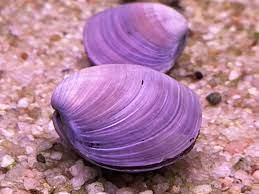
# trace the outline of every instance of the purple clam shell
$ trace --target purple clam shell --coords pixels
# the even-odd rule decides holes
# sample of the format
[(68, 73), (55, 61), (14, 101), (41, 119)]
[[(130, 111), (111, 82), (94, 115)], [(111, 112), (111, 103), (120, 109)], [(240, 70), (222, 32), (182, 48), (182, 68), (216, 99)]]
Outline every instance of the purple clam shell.
[(175, 61), (182, 52), (185, 45), (188, 29), (186, 19), (179, 13), (170, 7), (157, 3), (132, 3), (119, 6), (119, 7), (106, 10), (90, 18), (87, 22), (84, 29), (84, 46), (89, 58), (95, 65), (112, 64), (138, 64), (152, 68), (158, 71), (165, 72), (169, 70), (173, 66)]
[(201, 108), (197, 96), (189, 89), (170, 77), (164, 74), (143, 66), (138, 65), (116, 64), (109, 64), (111, 65), (96, 66), (85, 69), (68, 77), (57, 86), (52, 96), (51, 103), (55, 111), (53, 118), (55, 128), (62, 139), (69, 144), (86, 159), (102, 167), (119, 171), (137, 172), (157, 169), (170, 164), (187, 152), (192, 148), (199, 133), (201, 122)]

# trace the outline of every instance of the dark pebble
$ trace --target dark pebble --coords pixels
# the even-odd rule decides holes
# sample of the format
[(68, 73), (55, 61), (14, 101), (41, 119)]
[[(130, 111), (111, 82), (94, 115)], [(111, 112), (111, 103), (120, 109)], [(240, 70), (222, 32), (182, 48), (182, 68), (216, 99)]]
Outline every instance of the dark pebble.
[(37, 154), (36, 158), (38, 162), (45, 163), (46, 163), (46, 161), (45, 157), (41, 154)]
[(64, 70), (63, 68), (61, 72), (64, 73), (70, 73), (71, 71), (71, 69), (69, 68), (65, 68)]
[(195, 71), (197, 72), (194, 72), (194, 75), (195, 79), (200, 80), (203, 78), (203, 74), (199, 71)]
[(253, 42), (252, 40), (251, 47), (253, 47), (257, 45), (259, 41), (258, 40), (254, 40)]
[(219, 94), (221, 93), (215, 92), (214, 92), (210, 94), (206, 97), (206, 100), (212, 105), (216, 105), (220, 103), (222, 99), (221, 95)]
[(41, 194), (41, 192), (35, 189), (31, 189), (29, 190), (31, 194)]
[(26, 52), (22, 52), (20, 55), (20, 56), (23, 60), (27, 60), (28, 58), (28, 54)]
[(58, 151), (63, 151), (63, 145), (61, 143), (55, 142), (52, 147), (53, 150)]
[(0, 70), (0, 79), (2, 79), (4, 75), (5, 72), (2, 70)]

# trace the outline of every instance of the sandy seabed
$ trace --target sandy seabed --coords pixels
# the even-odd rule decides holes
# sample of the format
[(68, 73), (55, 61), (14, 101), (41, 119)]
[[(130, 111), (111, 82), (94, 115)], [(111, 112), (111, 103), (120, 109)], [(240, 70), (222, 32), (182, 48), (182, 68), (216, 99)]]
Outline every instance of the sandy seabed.
[[(50, 99), (53, 89), (64, 77), (89, 65), (82, 43), (82, 32), (86, 19), (96, 13), (112, 6), (116, 6), (117, 1), (55, 0), (0, 0), (0, 194), (7, 194), (49, 194), (80, 194), (87, 193), (130, 194), (139, 193), (143, 194), (184, 193), (202, 194), (215, 193), (225, 193), (236, 194), (240, 193), (255, 194), (259, 193), (259, 140), (258, 136), (259, 118), (259, 0), (184, 0), (180, 1), (180, 12), (188, 18), (191, 31), (186, 49), (176, 65), (169, 74), (195, 91), (200, 98), (203, 109), (203, 121), (200, 135), (194, 148), (188, 155), (175, 164), (153, 172), (138, 174), (128, 174), (106, 171), (85, 162), (78, 156), (64, 147), (57, 141), (58, 137), (54, 129), (51, 119), (53, 111), (50, 105)], [(205, 98), (212, 92), (219, 92), (223, 100), (217, 105), (212, 107)], [(197, 81), (192, 75), (197, 71), (203, 72), (203, 79)]]

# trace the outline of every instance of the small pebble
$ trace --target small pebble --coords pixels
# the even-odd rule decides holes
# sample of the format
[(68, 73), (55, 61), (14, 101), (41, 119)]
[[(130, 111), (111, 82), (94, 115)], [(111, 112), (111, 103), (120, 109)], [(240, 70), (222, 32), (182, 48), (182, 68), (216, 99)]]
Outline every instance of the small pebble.
[(259, 180), (259, 170), (256, 170), (253, 174), (253, 178), (257, 180), (258, 182)]
[(28, 146), (26, 146), (25, 149), (27, 154), (31, 154), (35, 151), (34, 150), (32, 147)]
[(5, 168), (13, 164), (15, 161), (10, 155), (7, 155), (3, 156), (3, 157), (1, 161), (1, 167), (4, 168)]
[(229, 75), (229, 80), (231, 81), (236, 79), (240, 77), (241, 73), (240, 75), (240, 72), (233, 70), (232, 70)]
[(82, 176), (77, 176), (72, 178), (71, 181), (72, 186), (74, 190), (80, 190), (81, 186), (84, 185), (85, 181), (86, 183), (86, 178), (83, 174), (79, 174)]
[(20, 56), (23, 60), (27, 60), (28, 58), (28, 54), (26, 52), (22, 52), (20, 55)]
[(213, 88), (217, 86), (218, 84), (218, 83), (215, 79), (211, 79), (207, 82), (210, 87), (211, 85), (211, 88)]
[(40, 143), (38, 149), (36, 149), (40, 152), (50, 149), (52, 147), (52, 143), (48, 141), (44, 141)]
[(33, 178), (29, 178), (27, 176), (24, 180), (24, 186), (26, 190), (36, 189), (36, 186), (37, 188), (40, 184), (37, 179)]
[(61, 160), (62, 156), (62, 153), (60, 152), (52, 152), (50, 156), (51, 159), (56, 160)]
[(37, 154), (36, 158), (38, 162), (45, 163), (46, 163), (46, 160), (44, 156), (40, 153), (41, 154)]
[(98, 182), (93, 182), (95, 183), (92, 183), (88, 185), (86, 185), (86, 190), (88, 194), (95, 194), (99, 192), (103, 192), (104, 191), (104, 187), (102, 183)]
[(39, 126), (34, 126), (36, 127), (32, 127), (31, 130), (32, 135), (40, 137), (38, 136), (41, 136), (44, 131), (44, 129), (43, 128)]
[(29, 105), (28, 99), (26, 98), (22, 98), (18, 101), (18, 105), (16, 105), (20, 108), (27, 108)]
[(195, 194), (208, 194), (212, 192), (212, 189), (210, 185), (197, 185), (199, 186), (195, 186), (192, 190)]
[(221, 163), (216, 166), (215, 167), (212, 171), (215, 177), (219, 178), (224, 177), (226, 177), (230, 175), (231, 173), (231, 166), (230, 164), (226, 162), (223, 162)]
[(4, 188), (0, 189), (0, 194), (13, 194), (13, 190), (10, 188)]
[(104, 183), (105, 192), (106, 191), (109, 193), (116, 193), (116, 192), (118, 189), (118, 187), (112, 183), (108, 181)]
[(50, 41), (55, 42), (60, 41), (58, 40), (62, 40), (61, 39), (60, 35), (56, 34), (55, 34), (50, 37)]
[(72, 176), (78, 176), (83, 170), (84, 172), (84, 164), (82, 160), (78, 160), (74, 165), (69, 168), (69, 170)]
[(50, 131), (54, 131), (55, 129), (52, 121), (51, 120), (48, 124), (48, 130)]
[(161, 184), (154, 185), (153, 188), (155, 194), (159, 194), (164, 193), (169, 189), (169, 184), (167, 183), (159, 183)]
[(195, 79), (200, 80), (203, 78), (203, 74), (199, 71), (195, 71), (197, 72), (194, 72), (194, 75)]
[(65, 184), (67, 182), (67, 178), (65, 176), (61, 175), (56, 175), (58, 176), (50, 176), (46, 178), (48, 184), (52, 186), (56, 186)]
[(97, 171), (93, 168), (86, 166), (84, 166), (84, 164), (82, 160), (78, 160), (75, 165), (71, 166), (69, 169), (70, 172), (73, 177), (71, 180), (71, 183), (73, 187), (75, 190), (79, 190), (84, 183), (90, 180), (93, 180), (97, 175)]
[(219, 94), (221, 93), (215, 92), (214, 92), (210, 94), (206, 97), (206, 100), (212, 105), (216, 105), (220, 103), (222, 99), (221, 95)]

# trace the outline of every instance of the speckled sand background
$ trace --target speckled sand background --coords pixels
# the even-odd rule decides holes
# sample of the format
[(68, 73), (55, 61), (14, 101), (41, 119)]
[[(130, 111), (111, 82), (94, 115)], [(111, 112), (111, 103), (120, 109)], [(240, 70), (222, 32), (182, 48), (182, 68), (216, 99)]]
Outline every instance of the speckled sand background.
[[(54, 87), (66, 76), (87, 66), (88, 62), (82, 46), (82, 30), (86, 19), (93, 14), (111, 6), (116, 5), (117, 1), (57, 0), (0, 0), (0, 182), (0, 194), (8, 194), (43, 193), (76, 194), (105, 192), (111, 194), (130, 194), (142, 192), (142, 194), (185, 193), (205, 194), (210, 193), (229, 193), (233, 194), (242, 193), (259, 193), (259, 146), (258, 135), (259, 121), (258, 117), (259, 105), (259, 0), (181, 0), (178, 8), (189, 19), (191, 32), (187, 47), (175, 67), (170, 74), (194, 90), (200, 97), (203, 108), (203, 122), (200, 136), (194, 149), (182, 160), (173, 165), (154, 172), (139, 174), (123, 174), (102, 170), (83, 161), (77, 156), (63, 147), (57, 142), (58, 137), (51, 121), (52, 109), (50, 105), (50, 98)], [(212, 92), (219, 92), (222, 98), (221, 102), (215, 106), (209, 104), (205, 98)], [(200, 80), (195, 79), (193, 75), (195, 71), (200, 71), (204, 77)]]

